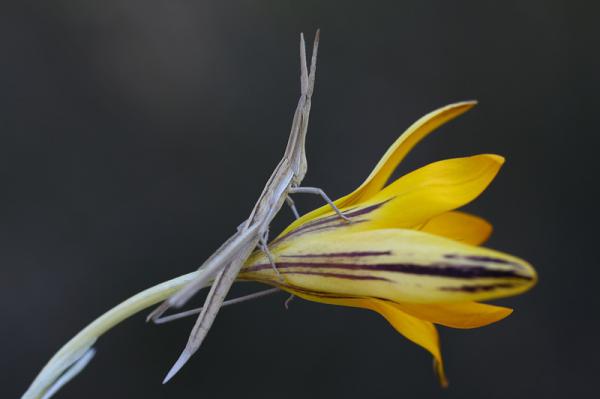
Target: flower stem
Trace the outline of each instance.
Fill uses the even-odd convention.
[[[184,285],[195,278],[199,272],[193,272],[164,282],[147,289],[129,298],[108,311],[88,325],[64,345],[51,359],[41,371],[24,394],[21,399],[44,399],[50,396],[45,395],[59,378],[69,370],[81,357],[85,355],[98,338],[116,325],[140,311],[164,300]],[[71,377],[75,376],[75,372]]]

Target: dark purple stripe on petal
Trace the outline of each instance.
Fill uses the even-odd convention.
[[[268,245],[272,246],[276,245],[283,241],[292,237],[314,232],[331,230],[340,227],[345,227],[350,225],[354,226],[360,223],[368,221],[364,219],[362,220],[352,220],[351,224],[344,221],[336,223],[320,224],[316,226],[308,226],[311,228],[300,229],[292,231],[285,236],[275,240]]]
[[[378,209],[396,197],[391,197],[382,202],[371,205],[362,209],[359,209],[354,211],[350,210],[345,212],[344,215],[351,218],[351,217],[362,216],[370,213]]]
[[[509,288],[515,287],[513,284],[505,283],[498,283],[500,284],[480,285],[464,285],[457,287],[440,287],[439,290],[444,291],[469,292],[468,293],[482,292],[486,292],[491,291],[496,289]]]
[[[444,264],[436,264],[424,265],[403,263],[403,264],[354,264],[329,262],[277,262],[276,264],[278,269],[292,268],[296,267],[334,269],[352,270],[383,271],[420,275],[442,277],[471,279],[480,278],[513,278],[527,280],[533,280],[531,276],[520,275],[515,270],[504,270],[490,269],[484,266],[468,265]],[[271,264],[262,264],[249,267],[244,271],[250,272],[271,268]]]
[[[386,281],[390,281],[389,279],[381,277],[373,276],[349,275],[347,274],[337,273],[322,272],[302,271],[293,271],[291,272],[283,272],[283,274],[290,275],[290,274],[311,275],[326,277],[330,277],[343,279],[356,280],[369,280]]]
[[[324,292],[311,290],[291,284],[288,282],[283,283],[285,284],[277,283],[271,280],[264,280],[253,278],[251,281],[263,283],[267,285],[277,286],[285,290],[285,289],[294,290],[289,292],[299,293],[303,293],[309,295],[325,298],[341,299],[358,298],[350,295],[334,294],[330,292]],[[386,299],[378,298],[384,300]]]
[[[390,251],[363,251],[361,252],[343,252],[333,253],[311,254],[287,255],[281,255],[282,258],[302,258],[339,257],[350,257],[348,258],[358,257],[379,256],[386,255],[390,255],[393,253]]]
[[[317,228],[315,227],[326,225],[329,223],[336,221],[340,219],[338,215],[334,214],[323,218],[318,218],[303,225],[291,231],[286,235],[275,240],[270,244],[272,245],[291,237],[310,232],[323,230],[326,228]],[[360,209],[353,211],[352,209],[344,212],[344,215],[349,218],[366,215],[374,211],[382,206],[393,198],[390,198],[385,201]],[[326,227],[341,227],[349,224],[348,222],[345,222],[332,225]],[[355,224],[362,221],[360,220],[352,220],[350,224]]]
[[[523,269],[523,266],[516,262],[515,262],[500,258],[488,256],[465,256],[454,254],[448,254],[443,256],[447,259],[460,259],[472,261],[476,262],[493,263],[498,264],[515,266]]]

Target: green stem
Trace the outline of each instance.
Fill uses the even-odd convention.
[[[43,398],[48,389],[90,348],[98,338],[116,325],[140,311],[166,299],[184,285],[196,277],[198,272],[193,272],[164,282],[143,291],[131,297],[108,311],[88,325],[63,346],[52,358],[41,371],[24,394],[21,399],[36,399]]]

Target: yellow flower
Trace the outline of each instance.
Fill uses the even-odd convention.
[[[503,319],[511,313],[511,309],[474,302],[518,294],[532,287],[537,279],[534,269],[522,259],[478,246],[488,238],[493,228],[481,218],[454,210],[476,198],[494,178],[503,162],[503,157],[488,154],[446,160],[430,164],[385,185],[399,163],[418,142],[437,127],[470,109],[475,102],[463,102],[450,105],[426,115],[410,127],[389,149],[363,184],[353,192],[334,202],[352,222],[342,221],[327,205],[308,213],[290,225],[269,246],[281,277],[275,273],[265,255],[259,251],[253,252],[239,276],[239,280],[251,280],[273,285],[308,300],[330,304],[370,309],[384,316],[398,332],[430,352],[442,385],[446,385],[436,324],[457,328],[475,328]],[[162,283],[136,294],[100,316],[68,341],[43,368],[23,396],[24,399],[48,397],[83,369],[94,354],[93,345],[99,337],[130,316],[164,300],[196,278],[199,272],[193,272]]]
[[[334,202],[352,222],[343,221],[326,205],[305,215],[290,225],[269,245],[280,276],[273,270],[267,257],[259,250],[253,254],[240,274],[239,279],[258,281],[278,287],[307,300],[330,304],[371,309],[386,318],[398,332],[430,352],[442,385],[447,385],[443,367],[436,324],[457,328],[472,328],[484,326],[507,317],[513,309],[474,302],[518,294],[532,287],[536,281],[536,273],[528,263],[516,257],[478,246],[488,238],[492,229],[490,224],[481,218],[454,210],[475,199],[491,183],[504,161],[501,156],[488,154],[444,160],[430,164],[385,185],[399,163],[417,143],[436,128],[472,108],[476,102],[461,102],[444,107],[425,116],[412,125],[389,149],[366,180],[353,192]]]

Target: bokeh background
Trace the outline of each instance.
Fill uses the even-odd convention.
[[[308,142],[309,171],[304,183],[324,188],[334,198],[349,192],[362,181],[391,142],[414,120],[439,106],[464,99],[478,99],[481,104],[420,144],[401,167],[400,173],[442,158],[492,152],[506,155],[507,163],[493,185],[468,209],[491,220],[496,230],[488,245],[530,260],[540,274],[539,286],[525,295],[499,302],[517,309],[508,320],[469,332],[440,328],[450,388],[441,390],[432,372],[430,355],[398,334],[378,315],[365,311],[327,306],[296,300],[286,312],[283,294],[223,310],[201,350],[169,385],[159,383],[183,347],[193,319],[162,326],[147,326],[141,313],[100,339],[96,358],[81,375],[59,393],[57,398],[305,397],[386,398],[554,398],[591,396],[597,389],[599,268],[597,250],[599,62],[599,2],[537,0],[519,1],[208,1],[56,0],[52,2],[6,1],[0,5],[0,304],[1,398],[19,397],[42,366],[64,342],[102,312],[140,290],[196,268],[245,218],[284,149],[298,93],[298,32],[305,31],[310,41],[317,26],[323,31]],[[316,198],[297,198],[301,211],[321,204]],[[278,230],[292,219],[285,209],[274,224]],[[238,294],[258,288],[245,286],[235,290]]]

